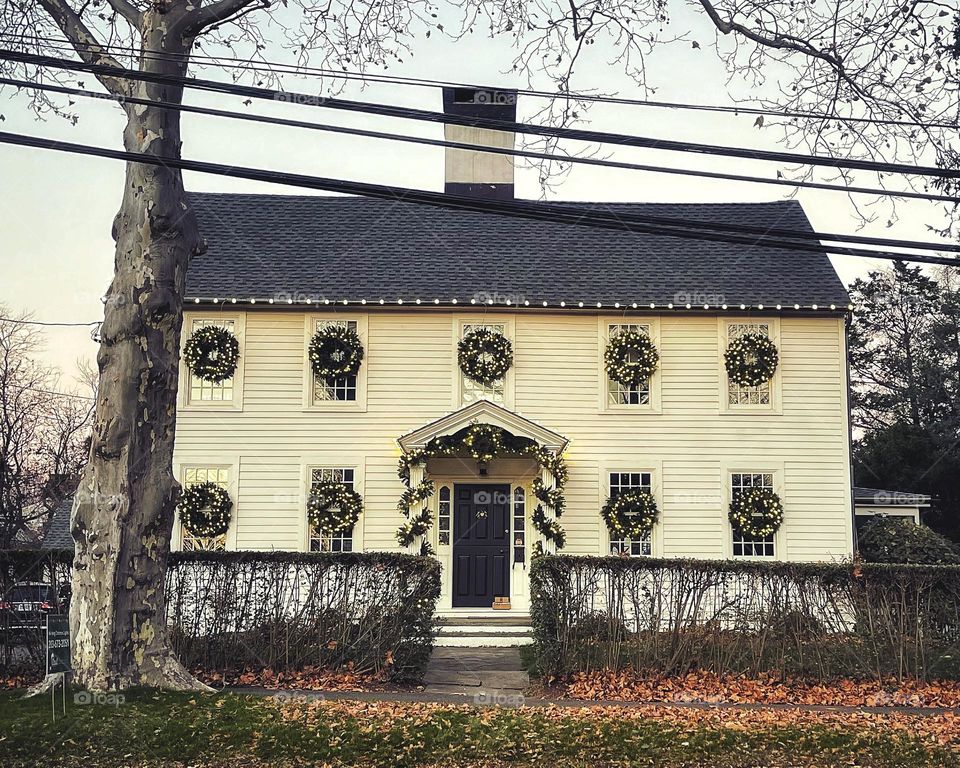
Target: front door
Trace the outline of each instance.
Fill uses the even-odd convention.
[[[452,607],[491,607],[495,597],[509,597],[510,489],[509,485],[457,484],[455,488],[453,523],[453,578]]]

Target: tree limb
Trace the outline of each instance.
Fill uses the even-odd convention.
[[[123,17],[131,25],[139,28],[142,14],[129,0],[106,0],[112,9]]]
[[[208,27],[222,23],[256,0],[218,0],[202,8],[194,16],[190,25],[190,33],[198,34]],[[264,0],[264,5],[269,6],[268,0]]]
[[[106,52],[90,30],[65,0],[38,0],[73,46],[82,60],[88,63],[99,64],[121,68],[121,64]],[[106,89],[115,95],[129,95],[129,83],[123,80],[107,76],[96,76]]]

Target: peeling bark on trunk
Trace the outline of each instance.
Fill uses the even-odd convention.
[[[181,174],[177,169],[128,163],[122,204],[114,222],[115,275],[108,293],[98,361],[100,381],[90,458],[75,499],[72,527],[76,548],[71,617],[75,682],[97,692],[142,686],[181,689],[205,689],[178,662],[168,646],[163,589],[178,487],[172,472],[183,292],[189,259],[202,248],[196,220],[186,203]],[[128,105],[124,144],[127,149],[171,158],[180,156],[179,112]],[[175,62],[144,56],[141,70],[183,76],[192,39],[170,39],[165,18],[152,9],[144,20],[143,48],[183,57]],[[180,102],[183,89],[174,86],[135,83],[131,92],[141,97]]]

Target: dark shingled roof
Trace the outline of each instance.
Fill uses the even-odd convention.
[[[74,543],[70,530],[71,515],[73,503],[73,496],[62,500],[54,510],[44,535],[42,546],[46,549],[73,549]]]
[[[826,255],[757,246],[743,246],[520,219],[496,214],[444,209],[410,203],[350,197],[194,193],[189,196],[210,249],[192,263],[187,280],[187,298],[293,299],[407,302],[420,298],[425,302],[492,298],[501,305],[505,300],[575,304],[654,303],[808,305],[845,307],[849,297]],[[631,204],[579,203],[574,205],[668,217],[812,231],[799,202],[782,201],[756,204]]]
[[[932,500],[929,495],[862,487],[853,487],[854,500],[859,503],[878,505],[906,506],[927,504]]]

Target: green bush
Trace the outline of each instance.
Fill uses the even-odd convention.
[[[858,532],[858,548],[861,556],[866,562],[941,565],[953,565],[960,564],[960,549],[944,536],[924,525],[918,525],[908,518],[877,515],[864,523]]]

